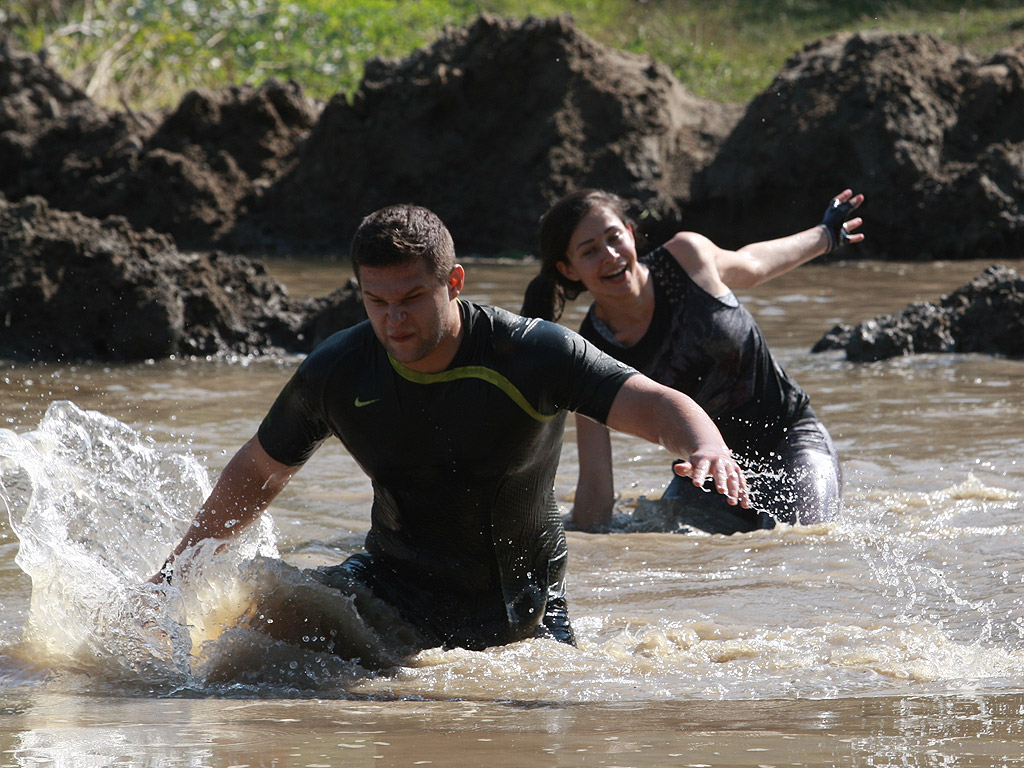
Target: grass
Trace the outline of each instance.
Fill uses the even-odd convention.
[[[0,9],[0,24],[26,50],[46,49],[54,67],[103,105],[143,108],[174,106],[189,89],[244,83],[258,84],[269,78],[297,80],[309,94],[322,99],[357,88],[365,61],[372,56],[400,57],[433,41],[446,25],[466,25],[482,11],[517,18],[571,13],[585,34],[612,47],[648,54],[667,64],[695,94],[725,102],[745,102],[769,84],[788,56],[812,40],[832,33],[880,27],[892,31],[930,33],[980,56],[1024,39],[1024,9],[1017,0],[974,0],[971,4],[938,0],[730,0],[456,0],[24,0],[8,0]]]

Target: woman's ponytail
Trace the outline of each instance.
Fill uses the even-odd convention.
[[[552,321],[556,321],[561,317],[566,301],[564,292],[556,277],[551,274],[549,270],[543,269],[530,281],[525,291],[523,304],[519,314],[529,317]]]

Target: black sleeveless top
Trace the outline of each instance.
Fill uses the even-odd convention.
[[[732,451],[749,457],[766,453],[777,443],[785,428],[804,413],[810,398],[776,362],[753,316],[730,295],[718,299],[697,285],[663,245],[640,259],[650,270],[655,292],[655,309],[650,328],[637,344],[624,348],[596,316],[592,305],[579,332],[601,349],[666,386],[670,386],[692,397],[712,417]]]
[[[337,436],[372,481],[374,496],[366,548],[408,576],[447,586],[451,601],[504,601],[511,627],[539,619],[547,599],[564,595],[566,544],[553,485],[561,448],[566,410],[577,411],[603,423],[623,382],[637,372],[606,355],[567,328],[551,322],[526,319],[501,309],[459,301],[466,332],[454,359],[446,370],[429,374],[413,371],[390,357],[366,321],[330,336],[308,356],[270,408],[257,434],[269,456],[288,465],[302,464],[330,434]]]

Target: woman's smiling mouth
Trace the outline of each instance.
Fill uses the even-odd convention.
[[[628,269],[628,265],[625,265],[613,272],[602,276],[601,280],[612,281],[616,281],[620,279],[624,276]]]

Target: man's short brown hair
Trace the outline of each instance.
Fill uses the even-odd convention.
[[[363,218],[352,240],[350,250],[351,261],[357,280],[361,266],[380,267],[395,266],[421,260],[426,261],[435,275],[442,282],[446,280],[455,264],[455,252],[453,239],[448,229],[436,214],[424,207],[407,204],[387,206]]]

